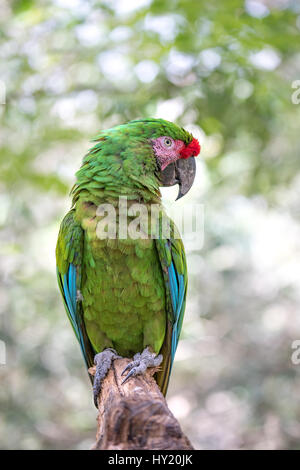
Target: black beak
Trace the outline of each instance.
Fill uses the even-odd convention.
[[[195,157],[190,157],[186,159],[179,159],[175,162],[168,165],[161,173],[161,186],[168,187],[179,183],[179,191],[176,200],[180,199],[183,196],[189,191],[193,184],[195,178],[196,170]]]

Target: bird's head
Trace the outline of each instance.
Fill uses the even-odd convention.
[[[144,119],[134,120],[101,132],[93,141],[97,142],[85,157],[81,168],[77,173],[77,180],[73,194],[78,194],[81,190],[91,187],[104,188],[112,194],[113,192],[125,194],[132,192],[139,194],[145,199],[158,196],[160,186],[168,186],[179,185],[178,199],[187,193],[192,186],[194,181],[196,168],[194,157],[200,153],[200,143],[187,131],[171,122],[161,119]]]
[[[179,185],[179,192],[177,198],[178,199],[185,195],[193,185],[196,169],[195,158],[200,152],[200,144],[190,133],[171,122],[161,119],[145,119],[143,120],[130,121],[130,125],[139,127],[143,129],[144,137],[152,147],[152,153],[155,159],[160,186],[168,187],[177,184]]]
[[[169,125],[163,126],[162,133],[167,134],[155,138],[151,140],[154,153],[161,173],[160,178],[162,186],[172,186],[178,183],[179,187],[178,199],[185,195],[193,185],[196,169],[195,161],[194,157],[200,153],[200,145],[197,139],[193,138],[191,134],[171,123],[166,123]]]

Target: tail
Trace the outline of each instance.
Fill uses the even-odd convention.
[[[163,395],[166,396],[167,391],[172,367],[171,345],[172,341],[172,331],[171,326],[169,322],[167,322],[167,329],[164,342],[160,352],[163,356],[163,360],[161,366],[161,370],[156,373],[156,380],[159,387]]]

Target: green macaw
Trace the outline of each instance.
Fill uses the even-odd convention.
[[[200,151],[200,144],[190,133],[170,122],[160,119],[145,119],[131,121],[102,132],[94,139],[95,144],[84,158],[81,168],[76,174],[76,182],[71,191],[73,197],[71,210],[65,216],[61,224],[56,249],[57,277],[65,308],[81,348],[87,367],[96,364],[96,374],[94,380],[94,400],[96,405],[102,382],[114,359],[121,356],[134,358],[122,373],[126,375],[124,382],[131,376],[144,373],[147,368],[161,364],[161,369],[156,375],[157,382],[164,394],[167,390],[171,369],[181,330],[185,306],[187,286],[187,270],[183,244],[172,221],[165,215],[161,202],[160,186],[179,184],[178,198],[186,194],[193,184],[195,173],[195,157]]]

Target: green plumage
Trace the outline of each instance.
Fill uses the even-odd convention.
[[[184,300],[180,314],[180,331],[185,303],[186,283],[186,267],[182,242],[171,235],[169,240],[151,238],[154,229],[161,232],[161,217],[163,210],[160,206],[157,226],[153,228],[150,223],[151,205],[156,204],[160,205],[159,172],[150,140],[165,135],[184,141],[187,145],[192,139],[191,134],[173,124],[163,120],[135,120],[101,133],[95,138],[95,145],[84,158],[82,166],[76,175],[77,179],[72,191],[73,201],[72,208],[61,224],[56,251],[59,286],[63,295],[66,309],[84,354],[88,366],[93,365],[93,355],[111,346],[121,355],[129,358],[149,345],[155,353],[163,352],[164,358],[161,371],[158,375],[158,382],[165,394],[171,367],[171,353],[172,327],[174,320],[168,276],[168,269],[173,261],[177,273],[184,275]],[[98,209],[101,204],[110,204],[114,207],[118,223],[120,218],[119,205],[119,196],[126,196],[129,211],[133,204],[142,203],[150,210],[143,218],[142,231],[144,238],[133,238],[120,239],[118,229],[116,239],[100,239],[98,230],[104,216]],[[76,267],[76,300],[72,302],[74,292],[71,275],[68,271],[70,264]],[[127,218],[127,224],[135,220],[136,214]],[[68,292],[73,289],[73,296],[68,304]]]

